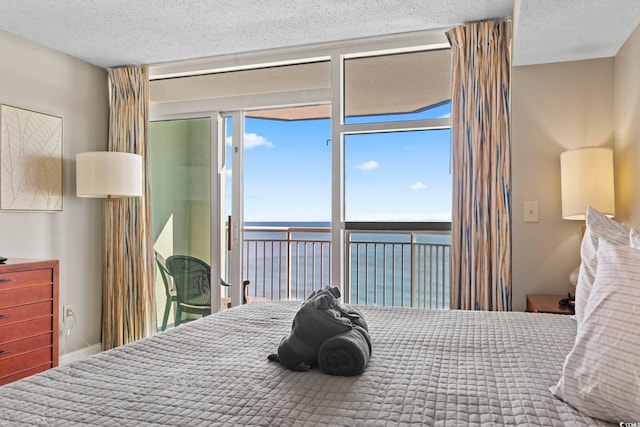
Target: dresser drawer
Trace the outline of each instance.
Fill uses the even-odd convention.
[[[28,285],[52,283],[53,279],[51,269],[38,269],[34,270],[19,271],[4,273],[0,273],[0,289],[13,288]]]
[[[27,304],[42,301],[52,300],[54,290],[52,284],[43,284],[34,286],[15,288],[17,289],[0,289],[0,309],[13,306]]]
[[[0,377],[0,385],[6,384],[44,371],[52,367],[48,364],[44,364],[36,367],[20,371],[4,377]]]
[[[52,339],[52,333],[50,332],[18,340],[4,343],[0,343],[0,364],[4,360],[18,355],[24,353],[43,348],[51,347]]]
[[[52,353],[51,348],[42,348],[34,351],[7,358],[0,363],[0,382],[2,378],[19,372],[29,370],[43,366],[45,369],[52,366]]]
[[[39,302],[37,303],[0,308],[0,327],[2,326],[20,322],[37,317],[42,317],[53,314],[53,303],[52,299],[47,301]]]
[[[10,375],[0,378],[0,385],[7,384],[14,381],[45,371],[52,367],[48,364],[44,364],[36,367],[14,373]]]
[[[0,326],[0,343],[4,343],[21,339],[44,333],[53,331],[53,323],[52,316],[50,315],[46,317],[37,318],[26,321],[3,326]]]

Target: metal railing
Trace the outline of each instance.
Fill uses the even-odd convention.
[[[407,232],[372,230],[365,231],[347,232],[347,270],[349,274],[347,282],[350,303],[387,306],[421,308],[446,309],[450,308],[450,239],[448,234],[425,232]]]
[[[349,303],[387,306],[449,309],[449,279],[450,239],[447,233],[367,230],[345,232],[347,280],[345,284],[345,298]],[[331,284],[331,233],[329,228],[282,227],[245,227],[243,269],[244,277],[250,280],[249,295],[273,300],[304,299],[312,292]]]
[[[331,274],[331,240],[330,229],[326,228],[284,227],[245,227],[244,232],[243,272],[245,277],[251,281],[249,289],[250,295],[275,300],[298,299],[304,299],[314,291],[329,285]]]

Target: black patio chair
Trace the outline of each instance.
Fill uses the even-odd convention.
[[[165,331],[172,305],[177,305],[177,293],[173,282],[173,278],[167,268],[165,258],[154,249],[154,258],[164,284],[166,300],[161,327],[160,326],[160,331]],[[174,318],[177,317],[177,309],[174,309]]]
[[[173,278],[175,287],[177,294],[177,306],[175,322],[176,326],[192,319],[182,319],[182,312],[204,316],[211,314],[211,285],[210,266],[205,262],[195,257],[184,255],[172,255],[166,259],[167,269]],[[247,288],[250,282],[245,280],[243,283],[243,303],[246,303]],[[221,279],[219,281],[220,285],[228,287],[231,286]]]

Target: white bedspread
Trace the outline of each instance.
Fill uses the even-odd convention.
[[[131,344],[0,387],[0,426],[70,426],[75,425],[132,426],[162,425],[177,426],[251,425],[260,426],[327,425],[333,426],[444,425],[528,425],[551,426],[600,424],[557,399],[548,390],[560,377],[563,362],[573,343],[576,325],[568,316],[545,314],[414,310],[362,307],[372,337],[373,351],[367,370],[358,377],[332,377],[315,370],[308,372],[292,372],[267,359],[290,329],[292,319],[301,302],[258,302],[222,312]]]

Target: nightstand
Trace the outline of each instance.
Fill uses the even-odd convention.
[[[527,303],[526,308],[526,312],[541,313],[566,314],[569,315],[575,314],[573,310],[566,307],[560,307],[559,302],[561,299],[566,298],[566,295],[555,295],[533,294],[527,294],[526,299]]]

